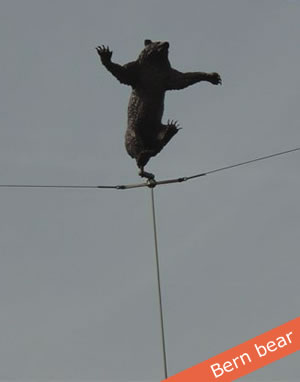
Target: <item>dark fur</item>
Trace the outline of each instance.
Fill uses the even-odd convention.
[[[171,121],[164,125],[161,122],[164,109],[164,99],[166,90],[179,90],[201,81],[207,81],[216,85],[221,83],[221,79],[218,73],[205,73],[201,72],[183,73],[176,70],[171,67],[168,57],[169,42],[153,42],[150,40],[145,40],[145,47],[137,59],[137,60],[122,66],[111,61],[112,53],[108,47],[100,46],[96,48],[102,63],[121,83],[132,87],[132,91],[129,102],[128,111],[128,125],[125,136],[125,144],[128,154],[133,158],[135,158],[140,171],[141,176],[151,177],[151,174],[145,173],[144,168],[150,158],[158,154],[163,148],[178,131],[178,127],[177,122]]]

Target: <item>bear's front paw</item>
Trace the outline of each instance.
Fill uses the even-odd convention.
[[[96,47],[97,52],[100,57],[101,61],[104,62],[110,62],[112,55],[112,50],[111,52],[108,46],[106,47],[103,45],[101,46]]]
[[[222,80],[219,74],[215,72],[213,73],[211,73],[211,83],[215,85],[219,85],[219,84],[221,85],[222,84]]]

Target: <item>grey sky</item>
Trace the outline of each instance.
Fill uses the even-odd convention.
[[[224,80],[222,88],[200,83],[184,91],[167,93],[164,119],[178,119],[183,129],[157,158],[152,159],[147,167],[158,179],[189,175],[299,146],[299,65],[300,3],[296,1],[262,0],[143,1],[41,0],[0,0],[0,122],[0,165],[1,183],[66,184],[115,184],[139,181],[135,163],[125,152],[123,135],[126,127],[126,110],[130,89],[119,84],[100,64],[94,48],[98,44],[110,45],[115,62],[125,63],[134,59],[142,49],[144,38],[170,41],[170,61],[175,68],[188,71],[218,71]],[[27,380],[161,380],[163,375],[149,190],[112,191],[0,189],[0,379]],[[183,184],[160,187],[156,192],[163,297],[165,313],[168,366],[171,375],[298,316],[299,312],[299,229],[300,153],[235,169]],[[300,380],[299,354],[294,354],[248,376],[244,380]]]

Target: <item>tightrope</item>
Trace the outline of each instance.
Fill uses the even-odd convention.
[[[292,149],[283,151],[260,157],[255,158],[250,160],[218,168],[204,172],[189,176],[182,177],[162,180],[149,179],[146,182],[130,184],[118,185],[46,185],[24,184],[0,184],[0,188],[41,188],[64,189],[107,189],[126,190],[130,189],[146,187],[153,188],[157,186],[176,183],[180,183],[219,172],[238,167],[247,165],[256,162],[261,161],[291,153],[295,152],[300,150],[300,147]]]

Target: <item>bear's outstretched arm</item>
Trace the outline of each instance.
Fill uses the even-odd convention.
[[[96,49],[102,63],[111,74],[118,79],[120,83],[134,87],[136,83],[138,77],[137,70],[137,62],[131,62],[123,66],[118,64],[111,61],[112,53],[108,47],[98,46]]]
[[[183,73],[176,70],[172,69],[168,78],[167,83],[166,90],[178,90],[183,89],[189,86],[202,81],[206,81],[211,83],[215,85],[221,84],[222,82],[220,75],[217,73],[192,72]]]

